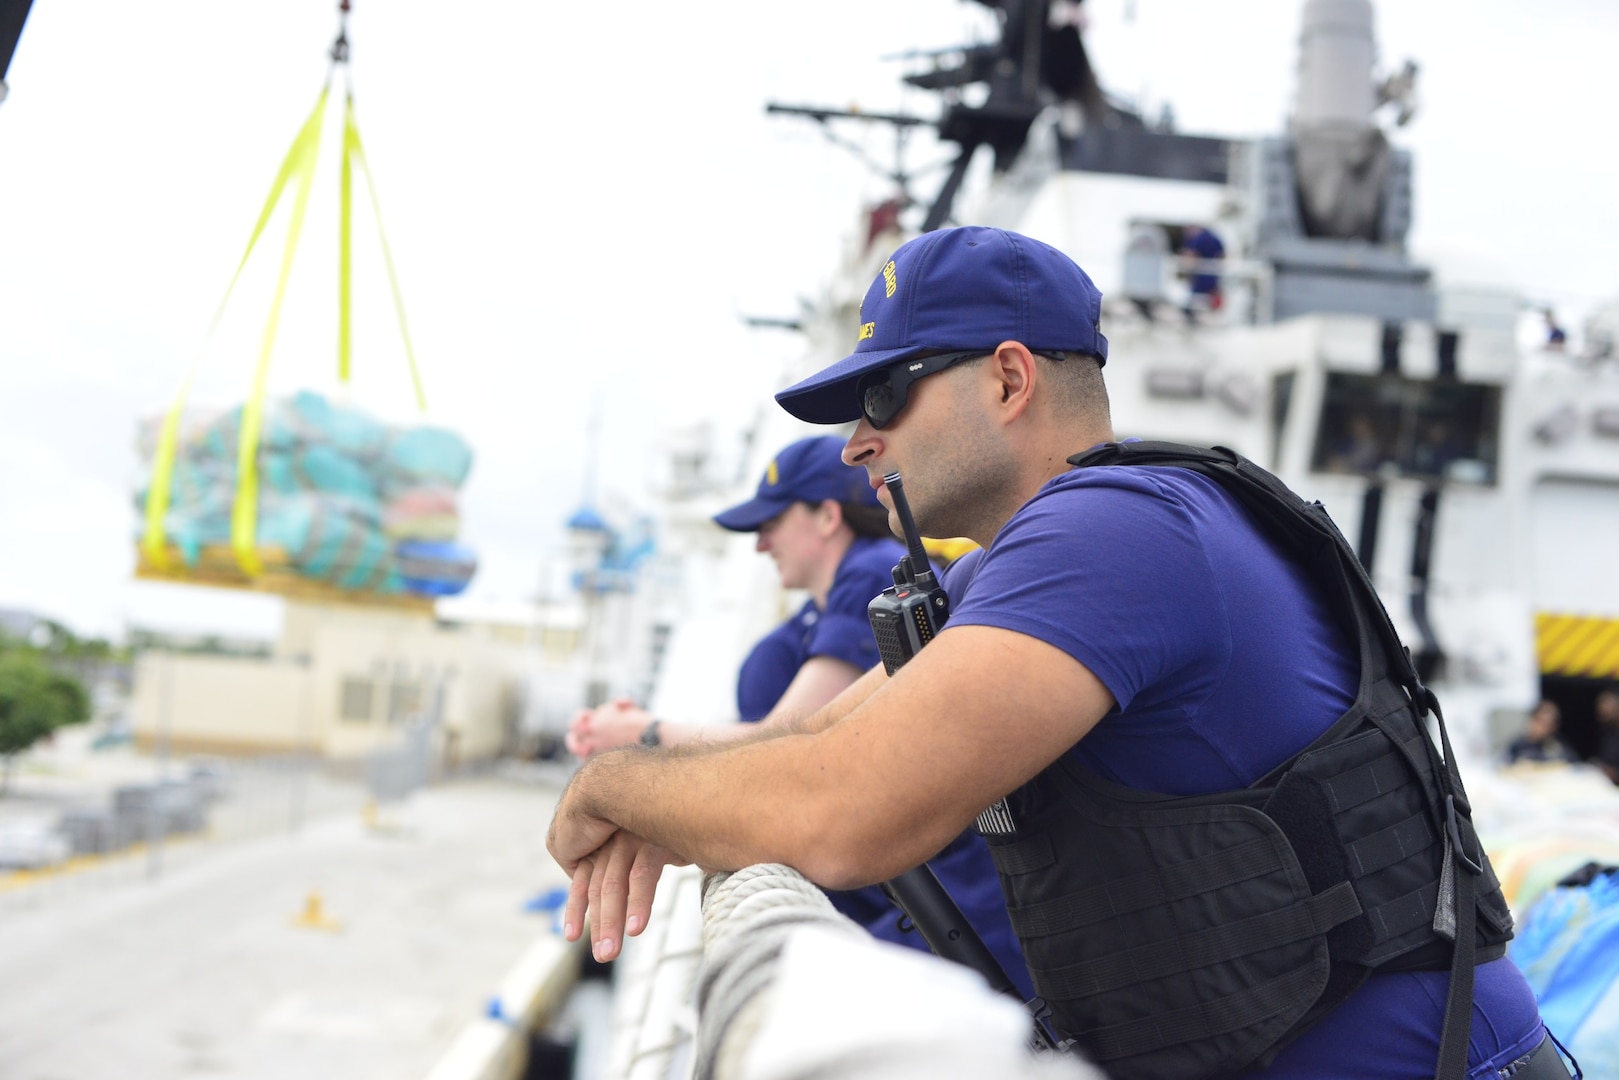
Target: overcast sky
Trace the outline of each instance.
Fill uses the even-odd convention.
[[[930,96],[899,90],[897,52],[966,42],[987,25],[983,7],[965,0],[824,1],[816,4],[539,4],[356,0],[350,31],[357,107],[435,423],[463,432],[477,455],[463,498],[464,538],[483,558],[473,593],[500,599],[533,594],[568,513],[582,500],[590,414],[601,410],[601,500],[644,505],[661,474],[660,440],[668,425],[711,420],[723,453],[772,390],[798,344],[790,334],[745,329],[742,315],[791,315],[831,272],[861,199],[885,195],[883,183],[805,122],[765,116],[766,101],[935,112]],[[279,606],[264,597],[132,582],[136,419],[165,409],[193,360],[201,363],[194,401],[228,406],[246,395],[280,252],[282,229],[272,225],[212,339],[205,332],[283,155],[320,91],[337,17],[333,0],[34,1],[0,112],[0,607],[33,608],[91,634],[119,634],[126,624],[271,634]],[[1396,139],[1417,155],[1416,247],[1449,275],[1509,281],[1569,316],[1619,293],[1619,198],[1611,64],[1619,43],[1619,5],[1601,0],[1381,4],[1377,28],[1383,67],[1419,61],[1421,113]],[[1289,111],[1300,0],[1089,0],[1089,47],[1105,88],[1148,105],[1171,104],[1183,131],[1246,136],[1277,132]],[[271,378],[271,393],[334,389],[336,138],[342,114],[334,107]],[[369,216],[357,217],[355,403],[393,420],[412,420],[408,378]],[[889,137],[848,129],[880,156]],[[943,156],[919,144],[912,165]]]

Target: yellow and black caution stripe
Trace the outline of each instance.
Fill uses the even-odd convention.
[[[1548,675],[1588,678],[1619,678],[1619,618],[1612,618],[1541,613],[1536,615],[1537,652],[1541,673]]]

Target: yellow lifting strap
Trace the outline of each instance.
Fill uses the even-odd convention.
[[[426,412],[426,400],[408,329],[400,286],[383,225],[380,204],[372,175],[365,157],[355,119],[353,94],[346,96],[342,170],[339,289],[339,381],[346,384],[349,378],[350,336],[350,248],[352,205],[352,164],[357,163],[366,181],[392,297],[419,410]]]
[[[256,466],[268,372],[283,302],[312,186],[329,87],[328,83],[285,157],[238,266],[208,329],[211,335],[258,240],[291,180],[297,181],[279,277],[264,332],[252,387],[242,409],[238,445],[238,470],[231,525],[231,546],[241,569],[252,577],[263,571],[257,552],[258,479]],[[400,287],[384,231],[374,182],[365,158],[354,114],[353,92],[346,95],[340,194],[338,382],[347,385],[351,372],[352,173],[355,162],[365,175],[418,406],[425,413],[426,401],[407,326]],[[160,431],[146,503],[142,550],[152,565],[166,570],[171,565],[165,542],[164,519],[170,500],[181,416],[199,363],[194,361]]]
[[[239,430],[237,483],[232,513],[231,546],[244,573],[256,577],[263,571],[257,552],[258,479],[256,465],[268,371],[282,307],[312,186],[327,91],[323,88],[312,125],[305,125],[283,165],[282,172],[297,176],[297,185],[279,274],[266,324],[252,386],[242,409]],[[278,197],[284,184],[279,182],[273,195]]]
[[[155,451],[152,475],[145,506],[145,524],[141,548],[150,562],[159,568],[168,569],[170,562],[165,544],[164,517],[169,507],[181,416],[200,362],[200,355],[192,364],[172,405],[164,419]],[[296,136],[283,161],[236,270],[209,325],[209,337],[218,325],[230,297],[289,180],[297,176],[311,179],[330,85],[322,90],[314,108]],[[289,237],[288,256],[296,243],[298,221]],[[307,194],[308,182],[306,178],[301,186]],[[273,340],[274,321],[268,330]],[[283,285],[287,267],[283,266]],[[244,430],[247,410],[244,406]]]

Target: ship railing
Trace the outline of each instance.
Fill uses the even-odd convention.
[[[879,941],[833,908],[825,893],[788,866],[765,864],[699,877],[694,870],[667,871],[648,935],[661,915],[669,921],[652,956],[627,954],[619,985],[618,1046],[606,1076],[749,1080],[789,1075],[807,1080],[903,1080],[949,1076],[990,1076],[1031,1080],[1100,1080],[1105,1075],[1076,1055],[1038,1055],[1029,1048],[1028,1015],[1016,1002],[992,991],[976,972],[911,949]],[[678,910],[700,893],[700,919]]]

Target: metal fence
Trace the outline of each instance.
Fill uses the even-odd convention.
[[[0,915],[60,904],[88,894],[150,882],[227,849],[259,838],[295,832],[314,820],[342,814],[359,814],[373,795],[354,768],[335,768],[308,755],[274,755],[171,763],[167,774],[154,779],[109,783],[92,794],[79,790],[62,796],[23,793],[0,807],[14,829],[24,822],[51,823],[68,850],[51,849],[33,866],[25,849],[0,868]]]
[[[172,759],[163,751],[150,758],[127,758],[123,778],[76,786],[72,791],[28,790],[0,802],[0,829],[13,828],[13,838],[32,827],[38,835],[32,859],[27,844],[0,847],[0,914],[59,903],[82,894],[149,881],[226,848],[262,837],[296,832],[313,820],[351,813],[374,825],[382,820],[376,816],[428,784],[446,779],[450,768],[441,752],[436,709],[401,722],[398,738],[357,760],[331,761],[304,753]],[[455,769],[457,774],[481,771],[492,762],[470,762]]]

